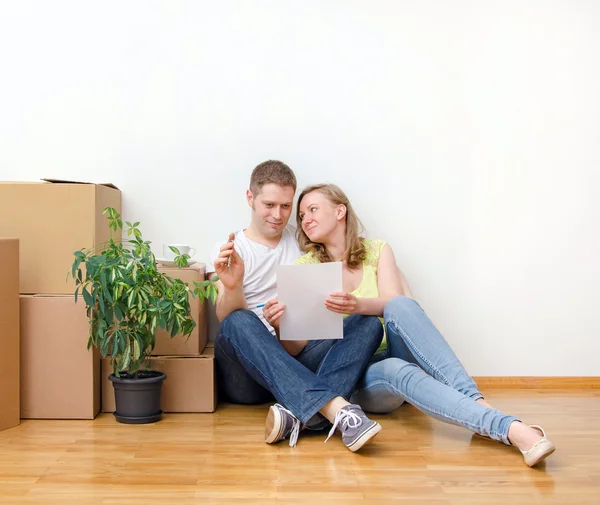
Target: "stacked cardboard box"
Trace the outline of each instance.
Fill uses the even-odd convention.
[[[213,347],[207,347],[202,355],[196,356],[151,356],[151,369],[164,372],[168,377],[163,384],[161,396],[161,407],[164,412],[181,413],[214,412],[217,404],[214,358]],[[112,370],[109,359],[102,359],[102,412],[115,412],[115,401],[112,386],[108,378]]]
[[[12,238],[0,238],[0,431],[18,425],[20,418],[19,373],[19,240]]]
[[[8,218],[0,220],[0,237],[18,237],[20,241],[19,261],[2,265],[12,272],[13,291],[21,294],[16,309],[7,303],[2,308],[2,320],[20,316],[20,354],[4,342],[7,337],[15,345],[15,330],[3,324],[1,364],[13,363],[13,368],[5,367],[13,375],[20,372],[20,380],[10,382],[2,377],[3,399],[20,413],[20,418],[93,419],[101,409],[110,412],[114,411],[114,396],[112,384],[106,378],[112,372],[108,358],[102,364],[97,349],[87,350],[89,328],[84,301],[74,302],[75,282],[67,276],[73,260],[73,252],[83,248],[100,248],[111,237],[108,222],[102,211],[111,206],[121,213],[121,192],[111,184],[93,184],[48,180],[43,183],[0,183],[0,214]],[[191,310],[197,326],[188,339],[178,336],[172,338],[164,331],[158,331],[152,364],[154,368],[167,372],[168,378],[163,389],[163,409],[167,412],[213,412],[216,405],[214,359],[210,348],[204,352],[207,341],[206,304],[191,298]],[[181,278],[189,283],[206,279],[204,265],[194,265],[188,269],[159,268],[169,275]],[[11,292],[11,283],[1,282],[2,295]],[[4,413],[9,410],[1,410],[0,427],[4,424]],[[20,401],[13,402],[16,394]]]
[[[87,350],[89,326],[84,304],[80,301],[75,304],[73,295],[21,295],[21,332],[22,336],[21,355],[21,417],[32,419],[93,419],[100,411],[100,355],[94,348]]]
[[[157,330],[155,345],[152,355],[159,356],[199,356],[205,349],[207,342],[207,329],[206,302],[200,302],[200,300],[190,295],[190,307],[192,316],[197,325],[189,337],[184,338],[180,335],[171,338],[170,333],[161,329]],[[194,287],[194,282],[201,282],[205,280],[205,264],[195,264],[188,268],[165,267],[159,264],[158,270],[173,278],[178,278],[188,283],[191,289]]]
[[[188,338],[178,335],[171,338],[170,334],[163,330],[157,331],[155,347],[151,359],[151,368],[166,373],[167,378],[163,384],[161,396],[161,404],[163,412],[214,412],[216,404],[214,353],[211,347],[207,348],[207,329],[206,302],[202,302],[190,295],[190,304],[192,316],[197,326]],[[188,283],[192,289],[194,281],[201,282],[205,279],[205,265],[195,264],[190,267],[181,269],[159,266],[159,270],[174,278],[180,278]],[[107,358],[102,360],[102,412],[114,412],[115,408],[113,389],[108,377],[112,371],[110,360]]]
[[[100,246],[110,238],[108,222],[102,214],[105,207],[113,207],[121,212],[121,192],[112,185],[92,184],[49,180],[43,183],[0,183],[0,214],[7,218],[0,220],[0,236],[12,236],[20,238],[20,327],[21,335],[20,374],[21,378],[20,405],[21,418],[93,419],[100,410],[100,359],[97,352],[87,350],[88,326],[84,303],[74,303],[75,282],[67,277],[75,250]]]

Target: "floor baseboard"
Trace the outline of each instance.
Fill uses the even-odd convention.
[[[484,389],[600,389],[600,377],[596,376],[585,376],[581,377],[567,376],[546,376],[542,377],[530,376],[478,376],[473,377],[479,388]]]

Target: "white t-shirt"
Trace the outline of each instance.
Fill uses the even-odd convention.
[[[235,249],[244,261],[245,270],[244,274],[243,289],[248,306],[262,321],[271,333],[275,334],[274,328],[263,318],[263,309],[256,307],[277,296],[276,283],[276,275],[278,265],[292,264],[302,254],[298,246],[295,236],[295,229],[289,225],[284,228],[281,239],[277,247],[272,248],[256,242],[248,238],[243,230],[235,232],[234,245]],[[224,242],[216,244],[206,264],[206,274],[215,273],[214,261],[219,255],[220,249]]]

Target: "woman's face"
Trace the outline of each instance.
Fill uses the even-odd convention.
[[[341,212],[340,206],[336,206],[324,195],[318,191],[313,191],[305,195],[299,204],[299,216],[301,220],[302,229],[310,240],[317,243],[322,243],[326,241],[328,237],[336,228],[345,215],[345,207],[343,212]]]

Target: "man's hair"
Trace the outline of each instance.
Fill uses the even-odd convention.
[[[296,178],[292,170],[287,165],[280,161],[274,160],[268,160],[256,166],[252,173],[250,181],[250,189],[254,196],[258,195],[264,185],[272,183],[282,187],[287,186],[292,186],[295,192],[297,185]]]
[[[346,227],[345,235],[346,243],[346,250],[343,258],[346,262],[349,269],[354,269],[358,268],[366,257],[366,249],[364,243],[364,238],[360,236],[364,229],[362,224],[351,205],[348,198],[345,194],[338,186],[331,184],[319,184],[305,187],[299,197],[297,203],[296,215],[297,223],[297,237],[300,248],[303,252],[312,252],[321,263],[332,262],[333,260],[329,255],[324,245],[319,243],[312,242],[305,233],[302,228],[302,221],[300,218],[300,204],[304,196],[311,192],[316,191],[322,194],[335,206],[342,204],[346,207],[346,217],[345,215]]]

